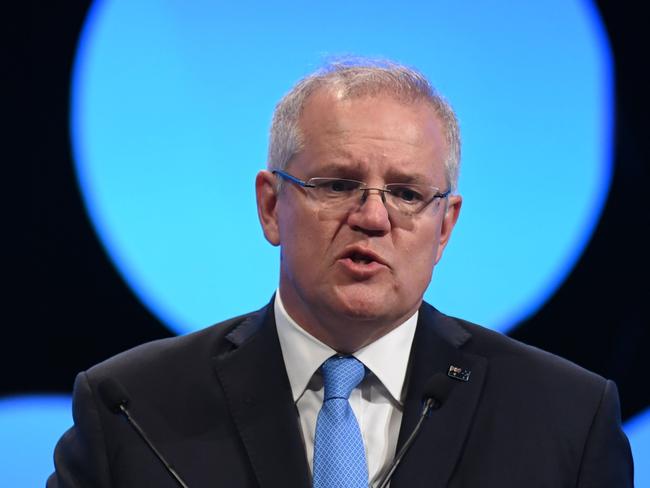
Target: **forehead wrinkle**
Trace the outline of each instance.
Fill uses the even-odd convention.
[[[336,105],[331,112],[320,113],[323,122],[316,126],[306,127],[301,127],[306,143],[310,138],[312,130],[316,130],[319,135],[333,139],[342,145],[366,141],[372,141],[380,143],[397,143],[404,146],[413,147],[417,149],[426,144],[428,140],[421,123],[410,121],[391,121],[391,126],[388,130],[384,130],[378,135],[377,130],[377,125],[372,123],[359,126],[355,120],[353,128],[348,128],[350,120],[338,112]],[[427,124],[438,124],[437,119],[433,118]]]
[[[375,127],[367,127],[369,133],[364,133],[366,128],[360,128],[356,127],[352,130],[339,126],[332,128],[322,128],[322,132],[328,136],[334,137],[341,141],[342,144],[352,144],[363,141],[374,141],[380,143],[397,143],[401,145],[417,148],[421,147],[426,141],[419,127],[414,126],[414,124],[408,124],[398,127],[403,132],[397,137],[393,137],[394,131],[385,131],[380,134],[376,134]],[[409,129],[408,137],[404,139],[404,133],[405,128]]]
[[[381,136],[361,136],[357,133],[353,133],[353,137],[341,137],[331,142],[324,145],[327,152],[330,153],[333,160],[338,159],[347,164],[351,163],[360,168],[363,164],[370,164],[374,161],[388,161],[399,164],[405,163],[411,159],[411,148],[416,152],[421,146],[416,142],[413,143],[404,141],[399,138],[388,138]],[[364,144],[368,141],[375,141],[378,143],[371,146]]]
[[[378,165],[386,162],[391,163],[380,172],[386,183],[411,183],[435,186],[431,180],[431,174],[412,168],[419,165],[412,163],[407,154],[396,159],[379,150],[377,155],[373,156],[368,154],[358,154],[341,146],[329,146],[326,157],[318,156],[319,168],[315,170],[319,173],[311,176],[336,177],[351,176],[357,178],[364,178]],[[431,162],[432,168],[436,164]]]

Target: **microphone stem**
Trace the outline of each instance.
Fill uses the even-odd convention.
[[[425,402],[419,419],[413,431],[404,444],[395,458],[389,470],[385,474],[376,488],[386,488],[394,472],[404,456],[414,441],[421,428],[426,417],[429,412],[434,405],[434,398],[427,398]]]
[[[138,424],[130,415],[127,408],[122,403],[119,406],[121,412],[130,424],[163,464],[166,468],[168,472],[174,479],[181,488],[189,488],[176,472],[173,467],[169,464],[150,441]]]

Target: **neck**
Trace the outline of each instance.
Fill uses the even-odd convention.
[[[417,311],[421,301],[406,313],[394,316],[377,316],[337,313],[326,307],[304,307],[304,302],[295,300],[290,294],[284,294],[280,288],[281,302],[286,312],[297,325],[317,339],[341,354],[351,354],[372,343],[390,332],[403,323]]]

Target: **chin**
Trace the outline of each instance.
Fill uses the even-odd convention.
[[[338,300],[339,303],[337,307],[341,314],[353,320],[368,321],[381,321],[394,315],[399,304],[395,302],[395,294],[378,293],[367,290],[348,290],[339,293]]]

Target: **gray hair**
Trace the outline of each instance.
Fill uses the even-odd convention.
[[[460,159],[460,132],[458,122],[453,110],[446,100],[436,92],[424,75],[414,69],[386,60],[374,60],[362,58],[347,58],[330,62],[319,70],[301,79],[280,101],[276,106],[271,125],[267,164],[269,169],[285,169],[292,158],[303,146],[303,138],[299,125],[299,119],[306,102],[310,95],[320,88],[334,89],[343,98],[357,98],[368,95],[387,94],[406,103],[424,101],[430,104],[442,123],[448,151],[445,163],[447,183],[453,192],[457,187]]]

